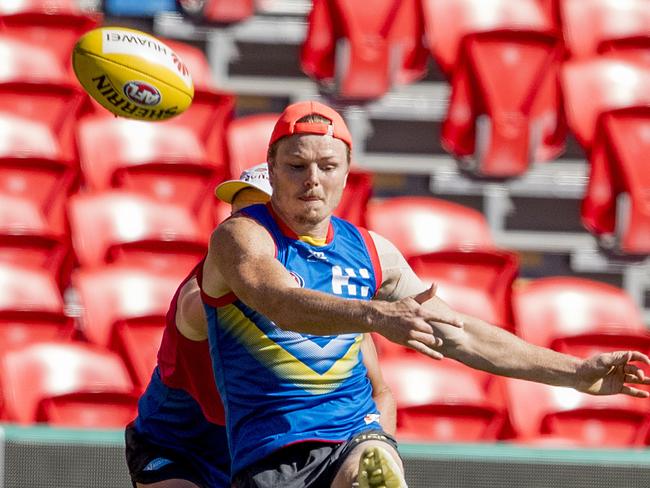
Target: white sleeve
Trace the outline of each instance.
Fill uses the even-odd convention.
[[[415,273],[409,265],[404,257],[394,244],[385,238],[371,231],[368,231],[375,245],[379,259],[382,273],[382,283],[376,295],[376,298],[389,301],[395,301],[406,297],[415,295],[425,290],[426,286]]]

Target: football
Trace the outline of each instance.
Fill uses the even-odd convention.
[[[134,29],[118,27],[103,27],[89,31],[78,40],[72,54],[73,69],[83,88],[101,105],[116,115],[128,118],[149,121],[162,121],[180,114],[190,106],[194,93],[193,83],[189,71],[177,54],[161,41],[148,34]]]

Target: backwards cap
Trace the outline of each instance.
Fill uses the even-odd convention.
[[[270,146],[282,137],[298,134],[310,134],[329,135],[345,142],[352,149],[352,139],[349,131],[341,115],[333,109],[321,103],[313,101],[305,101],[289,105],[280,116],[273,130],[269,144]],[[331,124],[319,122],[296,122],[301,118],[312,114],[316,114],[322,116],[331,121]]]

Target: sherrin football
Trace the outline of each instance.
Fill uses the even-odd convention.
[[[185,111],[191,104],[194,94],[193,82],[188,70],[176,53],[162,42],[149,34],[133,29],[118,27],[103,27],[89,31],[79,39],[73,50],[72,59],[74,71],[83,88],[101,105],[116,115],[128,118],[149,121],[159,121],[168,119]]]

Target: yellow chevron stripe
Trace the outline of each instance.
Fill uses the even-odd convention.
[[[346,354],[336,361],[329,370],[322,374],[315,371],[309,366],[276,343],[270,338],[236,306],[231,304],[218,308],[219,320],[219,326],[246,348],[249,353],[280,378],[291,382],[297,387],[305,390],[314,395],[329,393],[339,387],[342,382],[351,375],[352,369],[358,364],[360,357],[359,351],[362,338],[361,333],[357,336],[354,343],[349,349]]]

